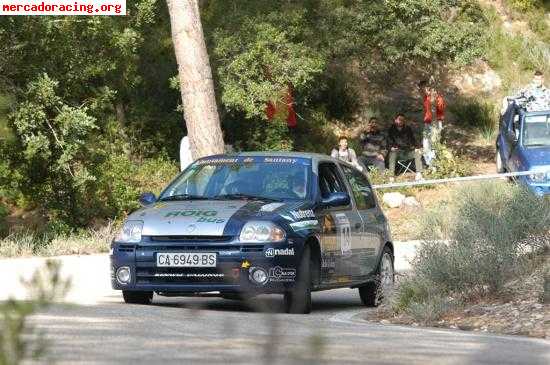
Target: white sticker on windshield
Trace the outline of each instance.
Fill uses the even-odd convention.
[[[270,203],[262,206],[260,210],[260,211],[265,212],[272,212],[277,209],[284,205],[285,205],[285,203],[277,202],[273,203]]]

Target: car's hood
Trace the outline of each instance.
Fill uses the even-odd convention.
[[[246,221],[253,219],[271,219],[277,216],[281,219],[292,221],[296,218],[294,213],[303,206],[305,202],[295,203],[273,203],[258,201],[232,200],[193,200],[195,201],[159,202],[150,207],[143,208],[131,214],[127,219],[134,220],[142,220],[144,223],[142,235],[147,236],[168,236],[172,235],[185,236],[208,236],[237,235]]]
[[[548,166],[550,170],[550,146],[545,146],[543,147],[536,147],[524,148],[522,152],[525,161],[529,169],[532,169],[536,167],[540,170],[540,167]]]

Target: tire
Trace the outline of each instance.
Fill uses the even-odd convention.
[[[395,272],[394,271],[394,263],[393,256],[390,249],[386,246],[383,251],[377,270],[376,276],[374,281],[370,282],[363,286],[359,287],[359,295],[364,306],[371,307],[375,307],[379,305],[384,297],[384,293],[389,291],[393,288]]]
[[[497,147],[496,154],[496,159],[495,157],[496,165],[496,169],[497,173],[504,173],[505,171],[504,166],[503,168],[502,160],[499,149]]]
[[[125,303],[132,304],[150,304],[152,300],[153,296],[153,292],[141,291],[135,291],[123,290],[122,292]]]
[[[311,274],[311,251],[310,247],[306,245],[304,248],[298,269],[296,281],[293,287],[284,294],[284,304],[285,312],[295,314],[307,314],[311,312],[312,303],[311,298],[312,275]]]

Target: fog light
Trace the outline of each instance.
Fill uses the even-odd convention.
[[[252,268],[251,267],[249,276],[250,280],[257,284],[262,285],[266,283],[268,279],[268,276],[266,271],[261,268]]]
[[[130,268],[125,266],[117,269],[116,274],[117,281],[121,284],[124,285],[128,284],[131,280],[131,275]]]

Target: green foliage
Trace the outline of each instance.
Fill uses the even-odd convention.
[[[174,78],[177,71],[166,4],[155,0],[129,1],[127,17],[46,18],[0,17],[0,42],[3,46],[0,62],[0,154],[0,197],[27,209],[37,209],[51,221],[43,230],[52,234],[63,234],[101,219],[120,217],[136,207],[136,198],[142,190],[158,190],[177,171],[170,159],[176,159],[180,139],[185,134],[177,83]],[[216,83],[226,141],[239,150],[296,150],[326,152],[335,144],[331,123],[336,119],[344,123],[355,113],[366,93],[358,87],[367,80],[372,93],[383,91],[393,82],[400,82],[403,72],[432,73],[440,69],[468,63],[481,54],[486,19],[474,0],[329,0],[296,2],[243,0],[201,2],[201,13]],[[285,92],[291,85],[298,119],[298,129],[289,131],[281,114],[268,124],[264,114],[266,102],[286,103]],[[11,113],[9,129],[2,121]]]
[[[265,117],[265,106],[267,102],[282,97],[280,94],[291,84],[298,93],[306,91],[313,86],[313,81],[323,71],[325,61],[320,53],[301,41],[296,41],[305,25],[304,14],[296,13],[290,18],[286,14],[274,13],[264,14],[261,20],[257,18],[244,19],[238,33],[229,32],[222,30],[215,32],[214,39],[215,43],[214,56],[219,59],[231,60],[220,64],[217,70],[220,82],[223,86],[222,101],[225,106],[230,109],[237,109],[243,111],[248,118],[255,117]]]
[[[485,58],[491,67],[498,72],[503,81],[502,90],[505,95],[513,94],[531,80],[534,70],[540,70],[547,74],[550,72],[548,41],[550,40],[550,34],[548,30],[544,12],[533,12],[518,15],[529,24],[538,35],[522,34],[513,34],[503,27],[500,17],[493,8],[486,11],[489,24],[487,31],[487,38],[485,54]]]
[[[95,179],[90,169],[94,154],[87,143],[91,135],[97,128],[94,117],[88,115],[86,107],[73,107],[65,103],[57,93],[58,82],[53,80],[45,74],[29,84],[25,95],[27,100],[19,105],[13,115],[11,120],[21,153],[23,175],[29,179],[20,187],[26,194],[32,195],[56,216],[67,222],[74,224],[81,224],[82,210],[85,206],[90,190],[90,185]]]
[[[429,178],[436,179],[465,176],[471,173],[471,167],[464,157],[458,156],[442,143],[436,143],[432,145],[436,154],[436,158],[430,168],[428,174]]]
[[[542,8],[542,4],[543,4],[542,0],[506,0],[505,2],[512,8],[515,10],[524,12],[526,11],[530,11],[538,8]]]
[[[120,217],[133,210],[139,208],[138,198],[141,193],[150,191],[158,195],[163,187],[177,174],[178,170],[176,165],[164,156],[145,160],[141,162],[135,162],[129,159],[126,155],[121,154],[119,155],[112,155],[100,166],[100,170],[104,171],[99,180],[98,196],[108,211],[108,216],[113,217]]]
[[[61,266],[58,261],[48,260],[43,268],[36,270],[31,279],[25,283],[30,301],[19,301],[12,299],[0,304],[0,349],[0,365],[15,365],[31,359],[36,361],[42,358],[46,353],[48,344],[43,335],[35,330],[28,320],[31,315],[37,311],[47,309],[54,300],[58,300],[66,295],[70,287],[70,280],[64,279],[59,275]]]
[[[538,245],[536,237],[544,237],[550,231],[550,203],[533,195],[523,187],[502,182],[495,182],[465,187],[459,190],[452,200],[452,205],[445,209],[446,218],[443,220],[429,215],[434,214],[442,214],[440,210],[424,217],[423,243],[417,252],[413,265],[413,272],[416,278],[428,281],[445,292],[461,296],[478,295],[497,292],[502,289],[505,282],[522,271],[525,254]]]
[[[330,0],[287,3],[283,1],[262,2],[247,0],[237,6],[230,2],[208,2],[203,11],[204,25],[213,53],[213,63],[219,86],[222,102],[230,111],[224,123],[227,129],[268,129],[267,135],[280,136],[279,149],[289,149],[287,136],[277,132],[277,128],[254,119],[265,119],[264,111],[267,100],[285,102],[282,96],[289,83],[294,89],[297,112],[305,118],[324,112],[326,118],[348,118],[358,105],[359,92],[356,85],[358,79],[368,79],[371,89],[383,92],[391,83],[400,81],[395,75],[406,70],[422,68],[421,72],[431,72],[448,63],[455,65],[467,64],[482,54],[486,19],[475,1],[410,0],[370,1],[350,1]],[[239,137],[231,141],[245,149],[256,149],[258,144],[247,136],[255,134],[245,132],[246,137]],[[233,120],[239,114],[248,120],[250,125]],[[271,150],[273,144],[265,137],[258,135]],[[298,131],[295,140],[306,140],[309,133],[301,137]],[[301,118],[298,123],[308,123]]]
[[[469,98],[460,98],[454,101],[449,107],[450,112],[454,115],[459,123],[465,126],[477,128],[483,135],[493,133],[498,125],[499,113],[494,103],[489,100],[479,97],[471,97]]]
[[[444,314],[465,301],[478,299],[482,296],[499,294],[506,291],[506,283],[529,271],[533,261],[533,253],[542,252],[550,229],[550,201],[538,198],[521,186],[502,182],[478,183],[460,188],[445,202],[420,216],[422,242],[413,261],[411,273],[401,280],[392,301],[392,308],[397,313],[405,313],[421,323],[428,323],[436,321]]]

